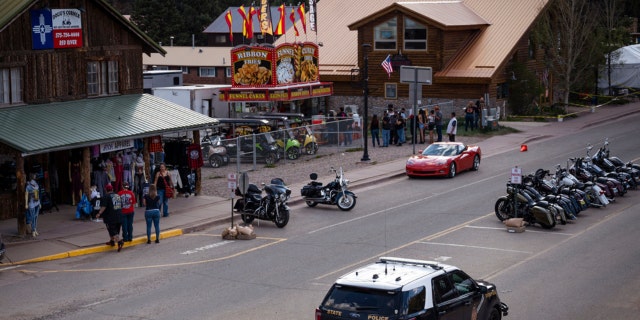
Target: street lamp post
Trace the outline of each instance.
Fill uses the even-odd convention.
[[[368,51],[370,47],[371,49],[371,44],[366,43],[362,45],[363,49],[364,64],[363,71],[363,83],[364,111],[363,124],[362,128],[363,132],[363,138],[364,148],[363,155],[360,161],[370,161],[368,153],[368,101],[369,89],[368,84],[369,80],[368,75]]]

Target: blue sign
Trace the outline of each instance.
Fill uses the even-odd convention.
[[[32,47],[34,50],[53,49],[54,45],[53,34],[52,15],[50,10],[31,10],[30,13],[31,17],[32,35]]]

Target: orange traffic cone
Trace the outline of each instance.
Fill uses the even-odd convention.
[[[520,151],[523,152],[529,151],[528,150],[527,146],[526,144],[522,144],[521,147]]]

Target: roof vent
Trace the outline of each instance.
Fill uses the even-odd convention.
[[[401,281],[401,277],[398,277],[394,280],[397,282]]]
[[[372,278],[375,280],[379,278],[378,274],[374,274]]]

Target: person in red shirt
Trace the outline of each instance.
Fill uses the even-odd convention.
[[[128,242],[132,241],[133,224],[134,216],[134,212],[136,201],[135,195],[130,189],[129,183],[125,181],[123,184],[123,189],[117,193],[122,198],[122,207],[121,211],[122,215],[122,228],[123,240]]]

